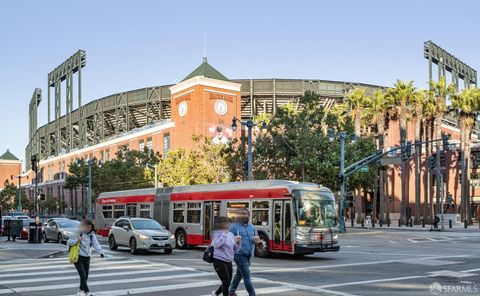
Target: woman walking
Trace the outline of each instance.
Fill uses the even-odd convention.
[[[94,231],[94,225],[92,221],[88,219],[84,219],[79,227],[79,232],[78,236],[69,238],[67,245],[71,247],[79,243],[79,254],[78,261],[74,264],[76,268],[80,278],[80,285],[79,290],[77,294],[79,296],[85,296],[89,294],[89,289],[87,283],[89,272],[90,265],[91,249],[93,248],[96,252],[100,253],[101,258],[104,258],[104,254],[101,246],[98,241]]]
[[[226,217],[218,217],[215,222],[215,226],[212,235],[212,244],[214,248],[213,257],[213,266],[218,276],[222,283],[217,290],[212,292],[213,296],[221,295],[225,296],[229,296],[229,288],[232,278],[232,262],[235,254],[240,248],[240,243],[229,230],[232,221]]]

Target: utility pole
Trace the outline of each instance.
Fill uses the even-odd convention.
[[[158,176],[157,178],[158,170],[158,164],[155,164],[154,167],[154,185],[156,190],[158,187]]]
[[[20,213],[22,211],[22,207],[21,200],[22,195],[21,182],[22,178],[24,178],[28,179],[28,177],[27,175],[23,176],[22,175],[14,176],[16,175],[11,175],[11,179],[17,178],[18,180],[18,193],[17,191],[18,203],[17,209]]]
[[[343,233],[346,232],[344,216],[345,194],[345,183],[344,179],[345,165],[345,146],[346,134],[343,130],[340,134],[341,150],[340,177],[341,175],[342,180],[340,183],[340,199],[339,220],[339,232]]]
[[[235,117],[233,117],[231,126],[233,131],[236,131],[237,127],[237,122],[241,124],[242,125],[247,127],[247,180],[253,180],[253,161],[252,148],[253,150],[252,143],[252,131],[253,127],[257,126],[259,123],[257,123],[253,122],[252,118],[250,118],[245,122],[240,120]],[[262,129],[266,129],[266,123],[264,120],[262,123],[261,121]]]
[[[90,158],[87,162],[88,166],[88,215],[89,219],[93,219],[92,214],[92,168],[93,162]]]

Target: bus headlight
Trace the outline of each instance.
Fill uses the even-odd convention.
[[[149,240],[150,238],[151,237],[141,234],[139,234],[139,239],[144,240]]]

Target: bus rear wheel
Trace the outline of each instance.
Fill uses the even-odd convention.
[[[175,235],[176,239],[176,247],[180,249],[186,249],[187,247],[186,238],[186,234],[184,230],[178,230]]]
[[[271,254],[269,250],[269,241],[267,236],[263,234],[261,234],[259,236],[260,238],[260,242],[256,245],[255,250],[255,256],[265,258],[270,257]]]

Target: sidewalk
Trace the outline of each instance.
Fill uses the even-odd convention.
[[[46,243],[32,244],[25,240],[8,241],[6,236],[2,236],[0,239],[0,261],[4,260],[21,259],[30,259],[48,257],[63,252],[67,250],[67,246],[62,244],[54,243]]]
[[[365,224],[363,228],[360,224],[356,224],[352,227],[349,220],[346,224],[347,233],[349,230],[360,229],[367,230],[374,231],[372,230],[381,231],[412,231],[427,232],[431,229],[431,225],[426,225],[423,228],[422,225],[413,225],[413,227],[403,225],[400,227],[397,225],[392,225],[388,226],[385,224],[380,227],[379,224],[375,224],[375,227],[369,224]],[[450,229],[448,223],[444,223],[444,230],[440,231],[442,232],[469,233],[480,233],[480,229],[478,224],[470,225],[465,229],[463,224],[458,224],[454,225]],[[439,229],[441,229],[441,225],[439,222]]]

